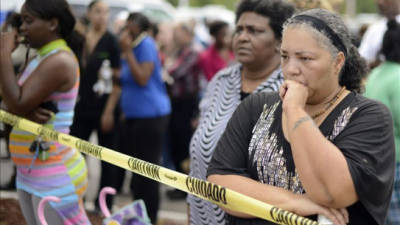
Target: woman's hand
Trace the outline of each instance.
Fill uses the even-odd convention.
[[[112,130],[114,126],[114,118],[113,113],[104,112],[101,117],[101,130],[104,132],[108,132]]]
[[[32,112],[30,113],[25,117],[30,120],[31,120],[40,124],[44,124],[49,121],[54,113],[51,111],[40,107],[36,109]]]
[[[327,208],[319,205],[313,202],[305,195],[298,195],[298,198],[294,199],[291,203],[291,208],[293,209],[293,213],[294,213],[301,216],[307,216],[319,214],[323,215],[331,221],[336,225],[344,225],[348,223],[349,223],[349,215],[346,209],[337,209]]]
[[[128,30],[126,29],[121,32],[119,42],[122,52],[130,51],[132,47],[132,44],[133,40]]]
[[[282,117],[282,127],[284,136],[286,140],[290,143],[289,131],[293,128],[288,125],[288,118],[290,114],[287,114],[291,111],[300,109],[302,111],[305,107],[308,96],[308,90],[306,86],[298,82],[291,80],[286,80],[281,86],[279,92],[280,97],[282,101],[282,110],[283,108]]]
[[[284,111],[289,108],[299,108],[304,109],[308,96],[308,90],[306,86],[298,82],[291,80],[287,80],[281,85],[279,94],[283,102],[282,106]]]
[[[6,32],[4,32],[0,33],[0,52],[3,53],[10,54],[17,48],[18,44],[18,35],[16,30],[14,28],[13,30]],[[2,56],[3,58],[3,55]]]

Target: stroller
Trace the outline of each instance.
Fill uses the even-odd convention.
[[[103,225],[151,225],[150,218],[149,218],[146,210],[145,203],[141,200],[137,200],[120,209],[116,213],[111,214],[105,203],[106,194],[115,194],[116,192],[114,188],[106,187],[101,190],[99,198],[99,202],[102,213],[106,217],[103,221]],[[38,209],[38,217],[42,225],[48,225],[45,219],[44,213],[44,209],[45,205],[48,201],[60,202],[60,198],[53,196],[47,196],[40,201]]]

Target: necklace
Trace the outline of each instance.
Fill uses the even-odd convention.
[[[345,90],[346,90],[345,86],[343,86],[333,98],[327,103],[328,105],[322,110],[311,116],[313,120],[314,119],[315,119],[323,114],[333,105],[334,105],[341,95],[344,91]]]

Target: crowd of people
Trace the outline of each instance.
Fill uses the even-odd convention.
[[[0,96],[2,109],[85,140],[95,131],[100,145],[154,164],[167,165],[179,172],[218,184],[278,207],[315,220],[321,214],[336,224],[366,224],[389,225],[400,224],[400,2],[396,0],[375,0],[383,18],[367,29],[358,47],[341,16],[334,11],[338,6],[328,7],[318,1],[242,0],[237,4],[234,30],[224,20],[209,21],[208,26],[213,42],[205,43],[197,39],[192,20],[157,25],[141,12],[129,13],[113,30],[109,30],[109,7],[104,0],[92,0],[83,18],[75,18],[66,0],[26,0],[19,13],[10,14],[2,27],[0,38]],[[42,198],[53,195],[61,198],[62,202],[46,204],[45,215],[49,224],[90,224],[84,208],[84,195],[88,184],[85,158],[79,151],[14,127],[4,132],[11,158],[16,167],[15,185],[24,217],[31,224],[38,224],[37,207]],[[233,211],[178,190],[170,190],[166,195],[172,199],[187,199],[189,224],[274,224],[241,212]],[[130,185],[132,199],[143,199],[152,223],[157,224],[160,202],[160,183],[133,173]],[[99,189],[108,186],[121,191],[126,170],[102,161]],[[24,62],[13,60],[13,53],[24,46]],[[110,209],[115,202],[109,195],[106,202]]]

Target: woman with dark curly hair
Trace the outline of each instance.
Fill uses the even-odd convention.
[[[393,123],[389,110],[382,104],[359,95],[361,78],[365,74],[367,66],[358,53],[341,18],[337,15],[321,9],[315,9],[303,12],[292,17],[284,25],[281,49],[281,65],[285,80],[278,93],[262,93],[249,97],[238,108],[232,117],[215,151],[208,170],[208,180],[260,200],[302,216],[324,215],[336,225],[384,224],[393,185],[395,148],[394,150]],[[227,211],[229,224],[273,224],[239,212]]]
[[[277,91],[284,80],[280,66],[280,58],[279,49],[281,42],[282,25],[295,11],[294,6],[282,0],[242,0],[237,7],[235,32],[233,36],[233,50],[238,63],[218,72],[209,83],[203,98],[199,106],[200,110],[199,124],[191,140],[189,148],[190,152],[190,175],[205,180],[207,168],[214,150],[233,113],[242,100],[253,93]],[[190,210],[190,224],[215,225],[225,225],[225,214],[218,206],[189,194],[188,199]]]

